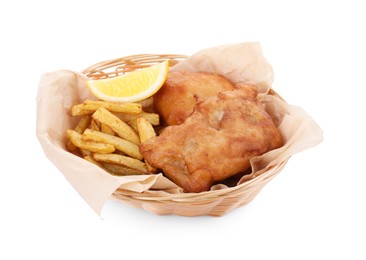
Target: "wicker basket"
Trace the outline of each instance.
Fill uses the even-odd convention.
[[[197,216],[202,215],[221,216],[233,209],[245,205],[250,202],[267,183],[278,174],[287,162],[287,160],[278,165],[275,165],[263,172],[257,172],[255,176],[249,174],[246,181],[238,185],[227,188],[198,193],[187,193],[171,194],[167,193],[163,197],[159,191],[149,190],[141,193],[128,191],[123,189],[118,189],[112,194],[112,198],[136,207],[140,207],[159,215],[173,214],[185,216]],[[187,57],[183,55],[166,54],[162,55],[148,54],[140,54],[101,62],[87,68],[81,72],[88,77],[94,79],[99,79],[118,76],[130,71],[152,65],[168,59],[171,67]],[[269,94],[278,96],[276,92],[270,90]]]

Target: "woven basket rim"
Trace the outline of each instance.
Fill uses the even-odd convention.
[[[105,60],[94,64],[88,67],[81,72],[89,78],[97,79],[115,77],[134,70],[150,66],[155,64],[161,62],[168,60],[170,67],[187,58],[187,55],[179,54],[138,54],[134,55],[131,55],[109,60]]]
[[[153,54],[139,54],[124,56],[117,58],[98,62],[84,69],[81,73],[87,77],[93,79],[112,78],[134,70],[143,68],[164,61],[169,60],[169,66],[171,67],[181,61],[186,59],[189,56],[182,54]],[[276,91],[270,88],[267,94],[276,96],[280,98],[285,101]]]

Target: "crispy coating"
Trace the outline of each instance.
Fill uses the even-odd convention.
[[[233,89],[233,85],[225,78],[219,75],[201,72],[197,73],[191,72],[180,72],[169,72],[165,83],[159,91],[154,96],[154,108],[161,116],[166,125],[177,125],[183,123],[187,117],[191,115],[197,100],[203,100],[208,97],[216,95],[220,92]]]
[[[257,99],[257,91],[256,87],[244,85],[230,91],[222,92],[196,104],[195,111],[181,125],[169,126],[158,137],[151,139],[140,146],[140,150],[146,162],[155,167],[161,169],[165,175],[187,192],[200,192],[209,190],[212,184],[244,171],[250,167],[249,160],[254,156],[260,155],[270,150],[280,147],[282,143],[282,138],[271,118],[264,110]]]

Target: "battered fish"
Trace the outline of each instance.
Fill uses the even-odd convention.
[[[210,97],[198,103],[192,115],[187,118],[183,124],[167,127],[158,137],[151,139],[140,146],[140,150],[146,162],[151,165],[162,170],[167,177],[184,189],[185,192],[200,192],[209,190],[212,184],[244,171],[250,167],[249,160],[253,157],[282,146],[282,138],[271,118],[264,110],[257,99],[257,90],[255,86],[237,86],[233,91],[220,92],[217,96]]]
[[[233,89],[233,84],[225,78],[219,75],[199,72],[200,73],[190,72],[169,72],[165,83],[159,91],[154,96],[154,109],[160,114],[166,125],[177,125],[183,123],[187,117],[191,115],[197,100],[195,99],[202,100],[208,97],[217,95],[220,92]]]

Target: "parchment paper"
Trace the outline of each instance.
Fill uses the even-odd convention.
[[[159,194],[174,193],[180,193],[181,189],[161,174],[117,177],[109,174],[97,166],[68,152],[65,147],[66,141],[66,129],[75,127],[78,119],[71,117],[70,110],[71,106],[92,97],[85,83],[86,78],[80,73],[66,70],[62,70],[45,74],[41,77],[37,97],[37,119],[36,134],[46,155],[62,173],[65,177],[90,206],[99,214],[104,204],[118,187],[127,190],[137,192],[143,192],[150,189],[159,190]],[[266,171],[272,166],[285,161],[293,155],[303,150],[316,145],[322,141],[322,131],[310,116],[299,107],[289,105],[280,98],[267,94],[273,82],[273,71],[271,65],[264,59],[259,42],[250,43],[230,44],[202,50],[174,66],[172,70],[202,71],[221,74],[229,79],[234,83],[248,83],[257,85],[260,93],[260,99],[267,112],[273,117],[285,140],[285,146],[252,159],[252,174],[243,177],[239,182],[239,184]],[[213,190],[228,188],[221,184],[211,188]]]

